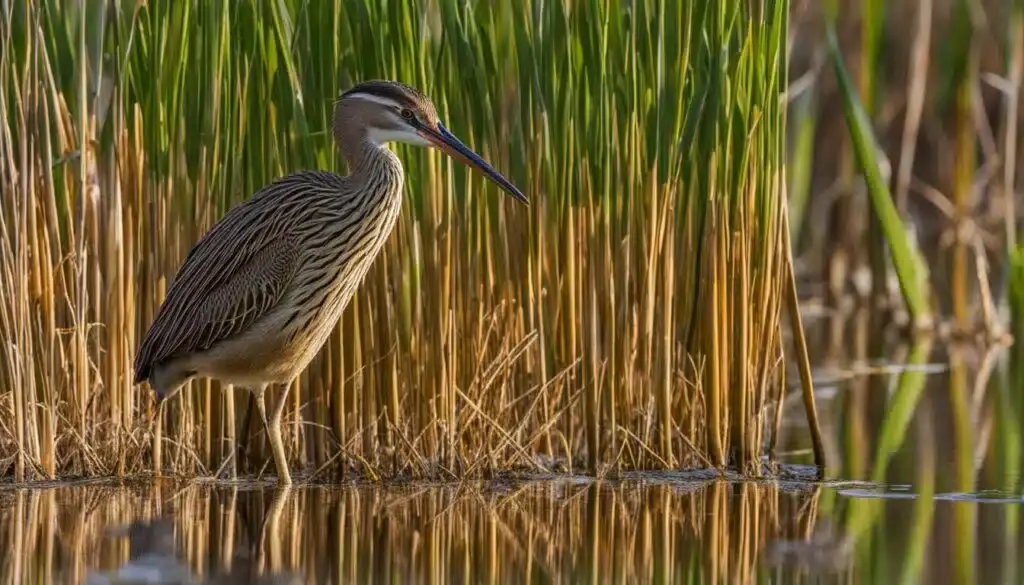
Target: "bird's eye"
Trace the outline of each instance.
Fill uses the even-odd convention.
[[[402,118],[406,119],[407,120],[411,120],[415,117],[414,116],[413,112],[409,109],[402,109],[400,114]]]

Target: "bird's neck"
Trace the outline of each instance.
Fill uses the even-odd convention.
[[[343,153],[347,160],[350,174],[349,178],[354,184],[363,186],[358,191],[366,196],[360,197],[362,204],[373,207],[378,206],[396,210],[400,205],[404,179],[404,169],[397,155],[385,146],[374,142],[365,137],[355,141],[347,142]],[[381,216],[381,220],[389,219],[392,214],[388,213]]]
[[[395,154],[383,144],[375,143],[365,129],[350,127],[341,131],[337,141],[341,151],[348,164],[349,172],[354,177],[366,179],[372,179],[384,172],[392,176],[404,177],[401,163]]]
[[[396,167],[401,171],[401,165],[397,156],[385,145],[376,144],[365,138],[356,146],[344,154],[352,175],[358,175],[368,173],[377,173],[385,168],[389,170]]]

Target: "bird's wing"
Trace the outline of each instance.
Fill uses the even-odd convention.
[[[206,349],[245,330],[280,301],[296,272],[299,252],[292,238],[287,207],[300,207],[304,204],[302,190],[309,186],[289,177],[272,185],[245,203],[234,208],[195,244],[182,265],[140,347],[135,362],[135,383],[148,379],[154,365],[172,357]]]
[[[282,237],[270,241],[265,245],[234,272],[229,279],[206,295],[203,305],[200,310],[195,339],[186,349],[190,351],[207,349],[219,341],[231,338],[246,329],[258,318],[277,305],[292,279],[297,262],[297,249],[286,239]]]

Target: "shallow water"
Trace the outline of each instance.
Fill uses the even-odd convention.
[[[829,464],[821,481],[815,481],[798,394],[787,397],[784,428],[778,446],[784,464],[772,478],[752,483],[716,479],[713,473],[630,473],[614,479],[581,477],[379,487],[367,484],[302,487],[282,491],[270,484],[191,481],[90,482],[18,489],[0,488],[0,583],[640,583],[1023,583],[1021,526],[1022,478],[1021,376],[1005,352],[874,346],[890,359],[880,361],[865,350],[872,345],[845,333],[814,340],[818,401]]]
[[[1018,507],[964,500],[877,498],[880,493],[906,493],[900,489],[878,490],[853,482],[819,486],[796,481],[731,483],[662,473],[654,480],[595,481],[588,478],[381,489],[363,486],[276,489],[271,486],[157,482],[122,487],[97,483],[40,490],[5,491],[0,519],[7,554],[0,562],[4,583],[657,583],[668,582],[975,583],[1015,583],[1022,548],[1016,532]]]

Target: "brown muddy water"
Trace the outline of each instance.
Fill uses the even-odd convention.
[[[709,473],[633,473],[611,478],[572,477],[515,479],[461,484],[298,486],[283,491],[270,484],[159,480],[0,487],[0,583],[297,583],[602,583],[1023,583],[1021,524],[1021,467],[1024,450],[1020,417],[1024,378],[1007,351],[890,346],[848,331],[814,340],[818,402],[830,466],[817,481],[797,394],[788,398],[778,449],[783,464],[769,480],[743,482]]]

